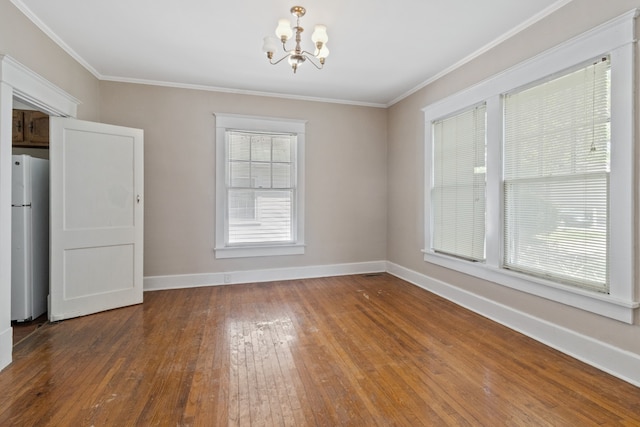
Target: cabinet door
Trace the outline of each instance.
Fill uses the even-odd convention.
[[[24,115],[23,111],[13,109],[12,132],[12,142],[20,142],[24,141]]]
[[[17,110],[13,109],[13,132],[12,137],[13,145],[19,147],[33,147],[48,148],[49,144],[49,116],[39,111],[23,110]]]
[[[25,139],[29,142],[29,145],[36,146],[49,146],[49,117],[47,114],[37,111],[25,111],[26,137]]]

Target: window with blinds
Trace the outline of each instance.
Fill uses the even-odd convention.
[[[295,157],[296,136],[288,134],[261,133],[231,130],[226,132],[227,147],[227,212],[228,220],[227,245],[237,245],[263,243],[285,243],[295,241],[294,215],[296,186]]]
[[[486,176],[486,108],[484,104],[451,117],[433,122],[433,183],[431,199],[433,237],[432,246],[433,251],[472,260],[483,260],[485,256],[485,198]]]
[[[506,94],[504,100],[503,186],[504,190],[504,267],[536,276],[601,292],[608,292],[608,272],[609,216],[608,207],[610,160],[610,60],[605,58],[583,68],[534,86]]]

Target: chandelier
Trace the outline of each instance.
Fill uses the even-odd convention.
[[[305,15],[306,11],[304,7],[299,6],[295,6],[290,9],[291,14],[296,17],[296,26],[292,28],[289,19],[285,18],[279,20],[275,33],[278,37],[284,51],[286,55],[274,62],[273,57],[277,49],[278,40],[271,36],[264,37],[263,51],[266,53],[270,63],[275,65],[287,59],[295,74],[299,66],[308,60],[318,69],[322,69],[329,51],[326,45],[328,38],[325,25],[316,25],[311,38],[315,45],[315,51],[313,54],[301,48],[301,33],[305,30],[300,25],[300,18]],[[289,51],[285,45],[289,39],[293,36],[295,30],[295,47]]]

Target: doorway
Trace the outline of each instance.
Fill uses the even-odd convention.
[[[15,98],[49,115],[50,161],[49,183],[50,195],[49,214],[50,258],[48,319],[58,321],[143,302],[143,130],[75,119],[78,102],[63,91],[6,56],[0,57],[0,158],[0,369],[11,362],[12,347],[11,308],[11,218],[12,145],[11,138],[13,102]]]
[[[13,107],[16,100],[52,116],[76,117],[79,101],[25,67],[7,55],[0,55],[0,369],[11,363],[13,344],[13,329],[11,325],[11,192],[11,161],[13,152],[12,137]]]
[[[49,195],[49,115],[14,97],[12,115],[12,265],[11,326],[13,330],[13,347],[47,323],[47,317],[49,286]]]

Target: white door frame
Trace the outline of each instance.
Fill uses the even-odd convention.
[[[77,112],[77,107],[80,101],[24,66],[7,55],[0,55],[0,369],[6,367],[12,360],[13,335],[11,323],[11,166],[12,144],[11,140],[13,99],[17,98],[30,104],[51,115],[76,118]]]

